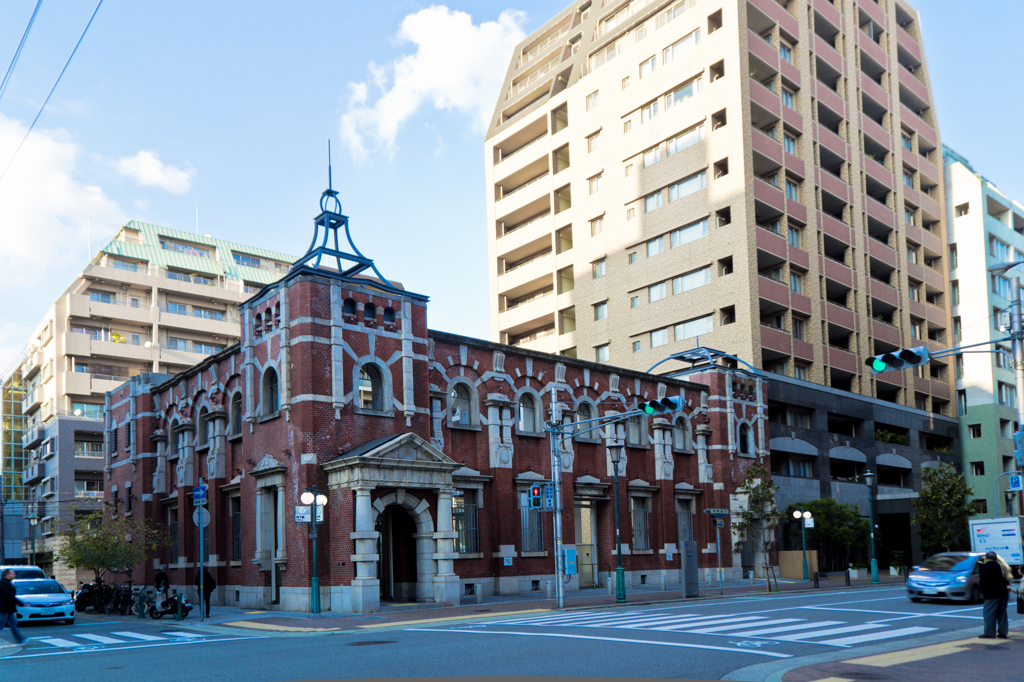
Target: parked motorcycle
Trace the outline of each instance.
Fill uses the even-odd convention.
[[[150,618],[159,619],[166,615],[173,617],[177,614],[177,593],[164,599],[161,608],[155,603],[150,606],[149,611]],[[181,612],[183,618],[187,616],[193,607],[186,596],[181,595]]]

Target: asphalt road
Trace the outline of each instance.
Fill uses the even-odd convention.
[[[75,679],[177,681],[186,677],[197,680],[282,680],[389,677],[562,676],[765,680],[802,665],[892,651],[981,633],[981,606],[948,602],[910,603],[903,588],[886,587],[825,593],[764,595],[644,607],[625,607],[538,613],[454,622],[437,621],[444,611],[426,611],[421,622],[391,627],[325,634],[282,633],[199,626],[198,622],[81,616],[74,626],[52,625],[25,627],[22,633],[33,638],[22,652],[0,659],[0,678],[6,682]],[[1020,616],[1012,615],[1010,627],[1021,625]]]

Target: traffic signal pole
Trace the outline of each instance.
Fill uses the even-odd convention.
[[[554,385],[551,389],[551,402],[552,416],[550,440],[551,444],[551,456],[552,476],[555,492],[554,529],[554,544],[556,564],[556,581],[555,588],[557,608],[564,609],[564,587],[565,561],[562,543],[562,521],[561,456],[560,452],[563,432],[561,420],[561,411],[558,404],[556,390]]]
[[[1011,291],[1011,334],[1016,384],[1016,405],[1018,417],[1018,433],[1015,439],[1015,457],[1019,473],[1024,467],[1024,419],[1024,324],[1022,320],[1020,277],[1015,275],[1012,280]],[[1024,492],[1022,492],[1020,507],[1024,516]],[[999,501],[998,497],[993,501],[998,511]]]

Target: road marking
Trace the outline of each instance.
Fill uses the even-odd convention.
[[[56,647],[66,648],[73,647],[84,646],[82,645],[65,639],[57,638],[40,638],[36,641]]]
[[[791,658],[791,655],[742,648],[724,647],[673,642],[592,636],[557,633],[475,630],[421,629],[410,629],[410,631],[450,633],[454,632],[471,634],[501,635],[576,639],[615,642],[637,644],[720,651],[732,653],[741,653],[779,658]]]
[[[878,624],[863,624],[838,628],[834,628],[829,630],[817,631],[792,635],[788,635],[772,638],[787,641],[797,641],[809,639],[817,637],[823,637],[835,634],[842,634],[850,632],[857,632],[885,627],[884,625]]]
[[[264,637],[235,637],[229,638],[198,640],[185,639],[174,641],[150,644],[141,644],[122,647],[77,647],[70,649],[37,654],[24,654],[7,657],[13,660],[18,660],[27,658],[57,656],[62,655],[81,655],[93,653],[128,650],[136,650],[144,648],[150,648],[187,645],[258,639],[264,639]]]
[[[191,639],[204,638],[209,635],[200,634],[191,632],[179,631],[167,631],[160,634],[175,637],[179,637],[187,639]]]
[[[343,628],[321,628],[307,627],[285,626],[269,624],[251,621],[237,621],[223,623],[222,625],[230,627],[287,632],[325,632],[341,630]]]
[[[750,621],[766,621],[767,617],[749,616],[744,617],[724,618],[719,617],[719,619],[714,621],[714,624],[721,624],[746,621],[751,625],[758,625]],[[662,626],[651,628],[652,630],[663,631],[673,631],[698,627],[705,625],[711,625],[711,622],[706,622],[699,624],[692,623]]]
[[[748,637],[761,637],[777,633],[781,633],[825,627],[844,624],[846,622],[840,621],[824,621],[820,622],[814,622],[791,626],[772,628],[761,630],[747,630],[732,633],[732,636]]]
[[[965,645],[982,643],[977,637],[968,639],[949,642],[861,658],[845,660],[845,663],[876,667],[887,667],[929,659],[962,651],[971,650]],[[1010,640],[984,640],[989,644],[1003,644]]]
[[[102,644],[124,644],[125,642],[121,640],[96,634],[80,634],[76,635],[77,638],[85,639]]]
[[[533,609],[529,610],[514,611],[499,613],[495,613],[466,616],[453,616],[441,618],[436,618],[413,621],[407,621],[358,626],[359,629],[370,629],[428,623],[455,621],[484,618],[493,618],[508,615],[514,615],[534,613],[550,613],[551,609]]]
[[[640,619],[614,620],[603,623],[594,624],[586,623],[580,624],[584,627],[613,627],[635,629],[643,629],[659,625],[664,625],[680,623],[688,623],[698,621],[704,621],[714,618],[723,618],[723,615],[715,616],[702,616],[694,614],[693,615],[662,617],[652,618],[648,617]],[[577,625],[577,623],[572,623],[572,625]]]
[[[500,621],[504,623],[520,623],[543,624],[551,622],[561,622],[577,620],[583,618],[587,619],[594,618],[629,617],[643,615],[643,612],[624,612],[617,615],[619,616],[609,616],[606,612],[599,614],[591,612],[575,613],[507,620]]]
[[[163,641],[167,638],[126,631],[124,632],[113,632],[109,634],[144,641]]]
[[[936,630],[938,628],[918,627],[911,627],[907,628],[872,633],[818,642],[816,643],[834,646],[850,646],[856,644],[905,636],[911,636]]]
[[[751,626],[747,623],[703,628],[690,631],[690,634],[710,634],[720,632],[724,632],[742,630]],[[804,619],[785,619],[769,620],[758,624],[760,625],[780,625],[786,623],[804,622]],[[820,623],[815,625],[820,627]],[[784,630],[789,628],[780,628]]]
[[[819,610],[845,612],[864,613],[869,613],[883,615],[889,615],[908,616],[912,617],[926,615],[923,614],[903,612],[883,611],[864,609],[838,609],[827,606],[807,606],[798,608],[808,610]]]

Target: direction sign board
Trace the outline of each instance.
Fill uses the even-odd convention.
[[[804,528],[807,529],[813,529],[814,527],[814,521],[813,517],[806,517],[808,518],[804,518]]]
[[[1024,491],[1024,476],[1017,474],[1008,476],[1008,490],[1013,491]]]
[[[545,484],[543,490],[543,509],[551,511],[555,511],[555,490],[553,484]]]
[[[207,504],[207,486],[203,485],[204,486],[197,486],[193,487],[192,495],[193,497],[193,503],[198,506]]]
[[[295,523],[310,523],[311,515],[311,506],[307,505],[297,505],[294,510],[295,512]],[[324,506],[320,505],[317,510],[317,523],[322,523],[324,518]]]
[[[195,510],[192,517],[194,525],[203,527],[203,528],[207,527],[210,521],[210,515],[207,509],[203,507],[200,507]]]
[[[709,508],[704,510],[706,514],[716,518],[726,517],[730,515],[730,511],[728,509],[714,508]]]
[[[715,522],[716,527],[721,528],[725,526],[724,518],[718,517],[716,517]]]

